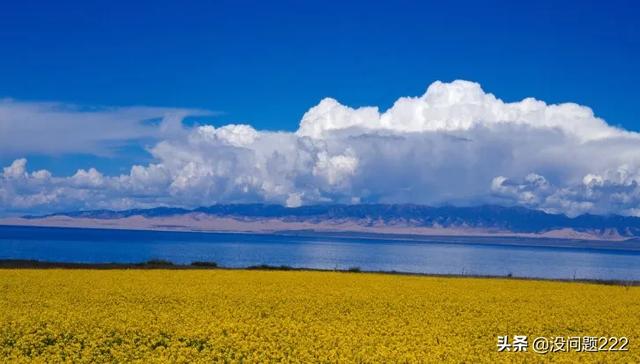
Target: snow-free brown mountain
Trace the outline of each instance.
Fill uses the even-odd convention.
[[[625,240],[640,237],[640,218],[614,215],[605,216],[595,215],[584,215],[572,217],[519,207],[506,207],[491,205],[468,207],[435,207],[407,204],[312,205],[292,208],[279,205],[257,204],[223,204],[191,209],[164,207],[118,211],[100,210],[67,212],[47,215],[0,219],[0,224],[12,225],[78,227],[129,229],[192,231],[280,232],[285,231],[344,232],[403,234],[434,236],[499,236],[532,237],[586,240]]]

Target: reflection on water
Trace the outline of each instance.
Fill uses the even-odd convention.
[[[0,259],[32,259],[63,262],[140,262],[152,259],[165,259],[177,263],[189,263],[193,261],[214,261],[223,266],[240,267],[263,264],[326,269],[344,269],[355,267],[366,270],[443,274],[510,275],[524,277],[640,280],[640,253],[636,251],[615,251],[596,249],[559,248],[499,245],[460,244],[355,238],[336,238],[246,234],[215,234],[48,228],[0,227]]]

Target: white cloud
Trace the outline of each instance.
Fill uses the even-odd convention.
[[[103,186],[104,182],[104,176],[98,171],[95,168],[91,168],[87,171],[80,169],[70,178],[70,182],[75,186],[83,188],[98,188]]]
[[[201,141],[205,143],[213,143],[217,142],[234,146],[240,147],[249,145],[254,142],[259,135],[257,131],[250,126],[246,125],[241,125],[231,124],[216,129],[216,128],[210,125],[201,126],[196,129],[196,133],[192,134],[192,139],[196,142]]]
[[[3,177],[7,179],[15,179],[22,178],[26,177],[26,166],[27,160],[24,158],[15,160],[10,166],[3,168]]]
[[[83,208],[123,208],[162,205],[195,206],[232,202],[274,202],[291,206],[327,202],[355,203],[384,202],[470,205],[484,203],[514,204],[573,215],[587,212],[637,215],[640,210],[640,135],[610,126],[586,107],[574,104],[548,105],[532,98],[509,104],[482,90],[478,83],[455,81],[451,83],[434,82],[421,97],[402,97],[387,111],[380,113],[377,107],[349,108],[328,97],[305,113],[296,132],[257,131],[249,125],[203,126],[184,129],[178,117],[173,117],[159,128],[172,129],[149,150],[155,161],[147,166],[134,165],[127,175],[105,176],[89,166],[70,177],[53,177],[45,171],[27,173],[25,160],[18,160],[4,170],[0,184],[0,200],[7,211],[43,211]],[[93,128],[106,128],[97,121]]]
[[[403,97],[397,100],[392,108],[381,114],[376,107],[367,107],[352,109],[342,105],[332,99],[325,99],[318,105],[312,108],[303,116],[298,135],[320,138],[332,131],[353,128],[369,130],[385,130],[399,132],[424,132],[433,131],[448,132],[469,130],[477,126],[489,127],[504,123],[550,129],[556,128],[583,141],[626,135],[624,131],[607,125],[603,120],[595,117],[590,108],[571,103],[552,105],[530,98],[515,103],[506,103],[489,93],[485,93],[479,84],[467,81],[458,80],[451,83],[434,82],[427,90],[425,94],[419,97]]]
[[[328,184],[333,186],[341,183],[347,180],[354,175],[355,175],[358,164],[358,159],[355,157],[352,149],[347,149],[345,155],[328,156],[327,152],[322,151],[317,154],[317,160],[313,168],[313,175],[318,176],[323,176]]]
[[[84,108],[76,105],[48,102],[21,102],[10,99],[0,99],[0,154],[5,155],[84,153],[104,155],[113,154],[118,147],[143,140],[155,140],[175,134],[176,130],[181,130],[180,121],[186,116],[212,115],[207,110],[148,107],[118,107]]]

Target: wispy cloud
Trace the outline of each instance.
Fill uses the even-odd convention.
[[[168,134],[176,131],[173,123],[187,116],[195,116],[210,115],[214,113],[205,110],[151,107],[90,107],[50,102],[23,102],[10,99],[0,99],[0,152],[4,155],[49,154],[83,153],[101,155],[109,155],[125,145],[143,140],[152,141],[172,136]]]

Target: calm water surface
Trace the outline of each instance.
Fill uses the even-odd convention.
[[[263,264],[326,269],[358,267],[364,270],[373,270],[441,274],[510,275],[524,277],[640,280],[640,251],[548,247],[436,242],[419,242],[407,240],[386,240],[366,238],[270,235],[251,234],[158,232],[85,229],[16,227],[0,227],[0,259],[33,259],[46,261],[98,263],[118,262],[123,263],[141,262],[152,259],[164,259],[184,264],[194,261],[214,261],[220,265],[230,267],[244,267]]]

